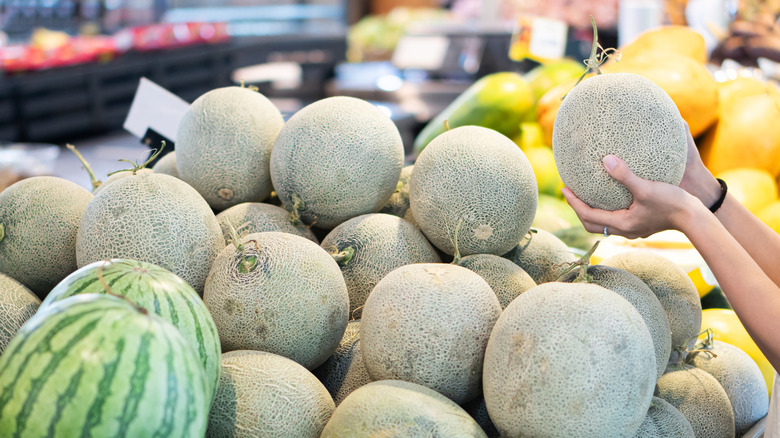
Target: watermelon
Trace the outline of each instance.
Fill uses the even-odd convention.
[[[79,436],[102,437],[204,437],[208,418],[207,382],[205,373],[194,351],[175,327],[163,319],[114,296],[86,294],[65,299],[39,312],[23,326],[0,358],[0,437],[72,437]]]
[[[127,259],[114,259],[116,260],[94,262],[79,269],[62,280],[49,294],[41,304],[41,309],[45,309],[54,303],[70,296],[87,293],[118,294],[128,299],[137,306],[144,308],[173,324],[196,351],[208,377],[208,398],[211,400],[219,380],[221,349],[220,342],[214,320],[203,302],[193,288],[181,278],[166,269],[150,263]],[[101,282],[100,277],[105,281],[105,285]]]

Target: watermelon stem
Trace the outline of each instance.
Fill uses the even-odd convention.
[[[90,178],[93,192],[102,184],[102,181],[98,180],[95,175],[91,167],[82,155],[76,148],[73,144],[66,144],[66,147],[73,152],[81,162],[84,168],[88,173]]]
[[[356,250],[352,246],[348,246],[341,251],[331,254],[334,259],[340,266],[344,266],[350,262],[354,256]]]
[[[104,265],[111,264],[111,261],[105,260],[102,264],[98,265],[96,272],[97,279],[103,287],[107,294],[122,299],[130,304],[140,313],[144,315],[148,315],[148,310],[144,308],[139,306],[134,302],[125,296],[113,292],[103,276],[102,271]]]
[[[166,144],[167,143],[163,140],[161,144],[160,148],[154,150],[151,156],[144,162],[140,164],[127,159],[120,159],[117,161],[130,163],[134,166],[130,169],[122,169],[106,174],[109,176],[120,172],[127,171],[131,171],[134,176],[137,172],[145,168],[159,156],[163,150]]]
[[[594,72],[598,75],[602,74],[600,66],[612,57],[615,57],[616,61],[619,61],[621,56],[621,52],[614,48],[603,48],[598,41],[598,33],[595,21],[592,15],[590,15],[590,19],[593,30],[593,41],[590,54],[588,59],[582,60],[586,67],[586,69],[572,88],[576,87],[589,73]],[[562,101],[568,93],[566,93],[561,98]]]

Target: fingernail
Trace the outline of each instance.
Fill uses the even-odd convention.
[[[603,158],[603,162],[605,166],[608,170],[611,170],[615,168],[617,164],[617,160],[612,155],[608,155]]]

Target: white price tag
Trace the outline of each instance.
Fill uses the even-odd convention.
[[[539,17],[535,17],[533,21],[529,45],[529,52],[532,57],[543,59],[558,59],[564,57],[567,41],[567,34],[568,28],[565,22],[558,20]]]
[[[124,124],[124,129],[142,139],[149,128],[175,143],[179,122],[191,104],[146,78],[142,77]]]
[[[442,66],[450,43],[449,39],[443,36],[404,36],[399,40],[392,57],[392,62],[395,67],[402,69],[408,68],[430,70],[439,70]]]

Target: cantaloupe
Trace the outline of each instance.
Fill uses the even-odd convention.
[[[483,373],[483,390],[489,414],[502,436],[591,437],[633,436],[643,421],[649,408],[656,378],[655,355],[651,336],[641,316],[631,303],[615,293],[595,284],[551,282],[539,285],[523,293],[504,310],[495,325],[486,349]]]
[[[672,365],[658,381],[655,392],[656,396],[667,401],[680,411],[690,423],[696,437],[719,438],[735,438],[735,423],[734,414],[728,396],[723,388],[712,375],[701,369],[691,366],[684,366]]]
[[[275,140],[284,123],[281,113],[273,103],[260,93],[247,88],[232,86],[212,90],[197,98],[183,116],[178,127],[176,147],[176,163],[179,177],[194,187],[216,211],[244,202],[258,202],[264,200],[272,190],[269,166],[271,151]]]
[[[0,273],[0,356],[3,353],[10,340],[15,336],[17,332],[36,312],[40,306],[41,300],[31,291],[19,282],[8,276]]]
[[[685,350],[692,350],[697,341],[697,336],[700,331],[702,313],[701,302],[695,287],[689,276],[678,266],[670,260],[660,255],[637,251],[627,251],[604,259],[600,264],[625,270],[633,274],[646,283],[659,300],[666,313],[671,331],[671,344],[672,352],[670,356],[670,361],[675,362]]]
[[[8,187],[0,193],[0,271],[26,286],[40,298],[44,298],[55,285],[78,267],[76,254],[77,232],[83,215],[93,197],[91,193],[77,184],[63,178],[47,176],[37,176],[24,179]]]
[[[648,328],[653,342],[656,360],[657,378],[662,376],[666,368],[671,352],[671,332],[668,319],[665,311],[659,300],[650,288],[639,278],[627,271],[612,267],[600,265],[589,266],[587,271],[588,277],[588,282],[594,283],[613,291],[630,302],[640,314]],[[579,268],[570,274],[564,281],[575,281],[580,273]]]
[[[400,217],[404,217],[409,207],[409,188],[408,184],[414,165],[412,164],[403,167],[399,179],[396,189],[388,201],[379,212],[390,214]]]
[[[314,375],[320,380],[331,395],[337,407],[352,391],[372,381],[363,362],[360,347],[360,320],[352,320],[348,324],[338,348],[324,363],[313,371]]]
[[[328,253],[310,240],[290,233],[274,232],[262,232],[248,235],[240,239],[239,249],[234,242],[227,246],[213,262],[205,284],[203,299],[216,324],[223,352],[245,349],[266,351],[289,358],[311,370],[325,362],[339,345],[348,321],[349,301],[345,282],[338,265]]]
[[[488,438],[501,438],[499,433],[489,416],[486,403],[484,397],[480,397],[475,399],[463,406],[466,411],[479,425],[486,434]]]
[[[527,290],[537,285],[533,279],[525,270],[509,260],[492,254],[475,254],[461,258],[457,263],[458,265],[466,268],[478,274],[485,279],[498,298],[502,309],[506,307],[512,300]]]
[[[554,281],[579,258],[570,250],[564,242],[548,231],[534,228],[521,238],[513,249],[504,256],[525,270],[532,278],[538,284]]]
[[[153,165],[152,170],[156,173],[161,173],[176,177],[179,177],[176,161],[176,151],[171,151],[164,155]]]
[[[321,438],[401,437],[454,438],[482,438],[487,437],[477,423],[456,403],[433,390],[421,385],[404,381],[384,380],[370,383],[357,389],[351,394],[337,407],[323,431]]]
[[[629,73],[615,73],[594,76],[583,81],[566,95],[556,116],[553,131],[553,150],[557,167],[564,183],[578,197],[592,207],[608,210],[627,209],[633,200],[630,192],[606,172],[602,160],[605,155],[612,154],[624,160],[632,171],[641,178],[678,185],[682,179],[687,155],[687,140],[684,122],[675,104],[663,89],[644,77]]]
[[[201,295],[209,268],[219,252],[225,245],[223,236],[213,211],[199,193],[182,180],[165,174],[143,173],[122,178],[107,186],[89,202],[78,227],[75,250],[78,266],[82,267],[93,262],[117,258],[131,259],[154,264],[173,272],[187,282]]]
[[[244,235],[268,231],[286,232],[304,237],[318,244],[318,239],[309,227],[301,224],[296,224],[290,220],[289,213],[283,208],[269,204],[257,202],[246,202],[227,208],[216,215],[226,241],[230,242],[231,234],[229,222],[240,235]]]
[[[734,414],[736,436],[742,436],[759,420],[768,414],[769,402],[767,387],[760,369],[753,359],[736,346],[721,341],[715,340],[703,350],[693,354],[690,363],[712,375],[722,386],[729,398]]]
[[[270,165],[273,185],[286,209],[294,211],[305,223],[329,230],[352,217],[378,211],[387,203],[397,186],[404,161],[404,151],[400,133],[391,119],[375,106],[361,99],[343,96],[337,96],[320,100],[305,107],[293,115],[285,124],[274,144]]]
[[[387,274],[394,269],[404,265],[415,263],[436,263],[441,261],[440,257],[419,229],[399,217],[383,213],[371,213],[353,218],[335,227],[322,241],[321,247],[330,253],[338,262],[347,285],[350,303],[350,314],[352,318],[360,318],[361,309],[374,286]]]
[[[432,243],[445,253],[453,255],[456,230],[459,251],[462,256],[481,253],[501,255],[513,248],[528,231],[535,215],[538,195],[536,181],[529,161],[515,143],[498,132],[478,126],[463,126],[443,133],[430,142],[417,159],[409,182],[410,194],[410,208],[417,224]]]
[[[646,417],[636,434],[634,438],[664,438],[668,437],[687,438],[696,438],[690,423],[682,413],[672,405],[663,399],[654,396]]]
[[[222,354],[222,371],[215,399],[210,411],[206,436],[216,438],[229,437],[255,437],[262,436],[286,438],[318,438],[335,409],[334,401],[320,381],[302,366],[289,359],[268,352],[240,350]]]
[[[450,264],[419,263],[402,266],[392,271],[379,281],[366,301],[361,322],[361,346],[364,364],[373,380],[394,379],[414,382],[435,390],[459,404],[467,402],[481,394],[481,373],[485,347],[493,325],[501,312],[499,301],[485,280],[477,274],[465,268]]]

